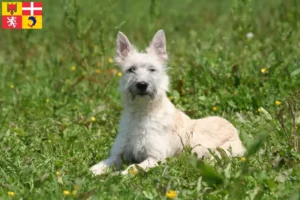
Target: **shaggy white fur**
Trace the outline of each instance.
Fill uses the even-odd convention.
[[[209,117],[195,120],[191,119],[182,112],[176,109],[166,95],[168,89],[169,79],[167,73],[166,62],[168,58],[166,50],[166,42],[165,35],[163,30],[159,30],[155,35],[145,53],[138,52],[123,33],[119,32],[117,38],[117,48],[115,61],[120,67],[124,75],[121,79],[119,87],[122,97],[124,107],[119,126],[119,131],[108,158],[95,165],[90,169],[94,175],[99,175],[105,173],[107,168],[113,165],[120,169],[122,165],[121,154],[128,163],[136,163],[142,168],[146,170],[157,165],[157,161],[164,162],[167,157],[171,157],[182,150],[184,146],[188,145],[192,147],[192,151],[197,154],[199,158],[206,156],[210,156],[208,148],[214,151],[218,147],[224,149],[228,154],[234,156],[244,154],[244,148],[235,127],[225,119],[218,117]],[[121,173],[126,175],[131,167],[136,168],[134,164]]]

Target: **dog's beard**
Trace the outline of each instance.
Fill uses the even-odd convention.
[[[134,91],[136,90],[129,89],[127,95],[131,97],[132,101],[134,101],[138,98],[149,98],[149,100],[153,100],[155,99],[157,95],[157,91],[156,89],[152,89],[148,91],[144,92]]]

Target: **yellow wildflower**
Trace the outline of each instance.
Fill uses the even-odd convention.
[[[108,61],[110,64],[113,63],[113,59],[112,58],[108,58]]]
[[[72,193],[73,196],[76,196],[77,192],[77,190],[73,190]]]
[[[213,111],[217,111],[217,107],[215,105],[212,109]]]
[[[242,162],[246,162],[246,158],[244,157],[242,157],[241,160]]]
[[[73,65],[71,68],[72,71],[75,71],[76,69],[75,65],[74,67]]]
[[[261,108],[258,108],[258,112],[261,112]]]
[[[117,76],[121,77],[122,76],[122,72],[118,72],[117,75]]]
[[[63,193],[65,196],[69,196],[70,195],[70,191],[66,190],[64,190]]]
[[[278,107],[281,103],[280,101],[276,100],[275,103]]]
[[[56,175],[60,177],[61,175],[62,177],[62,173],[58,171],[57,170]]]
[[[96,118],[95,117],[91,117],[90,120],[94,122],[95,120],[96,122]]]
[[[129,172],[131,172],[129,173],[133,175],[137,173],[137,170],[133,168],[131,168]]]
[[[261,74],[262,72],[263,74],[267,72],[267,68],[262,68],[261,70]]]
[[[177,197],[177,192],[173,190],[169,190],[166,194],[167,197],[171,199],[173,199]]]
[[[14,87],[14,85],[11,84],[10,87],[12,90]]]
[[[8,195],[12,197],[16,196],[14,195],[16,194],[12,191],[8,191]]]
[[[101,72],[101,70],[100,69],[96,69],[96,73],[100,74]]]

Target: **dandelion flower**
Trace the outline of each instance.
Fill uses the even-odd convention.
[[[110,64],[113,63],[113,59],[112,58],[108,58],[108,61]]]
[[[213,111],[217,111],[217,107],[215,105],[212,109]]]
[[[117,76],[121,77],[122,76],[122,72],[118,72],[117,75]]]
[[[8,191],[8,195],[12,197],[16,196],[14,195],[16,194],[12,191]]]
[[[75,71],[76,69],[75,65],[74,67],[73,65],[71,68],[72,71]]]
[[[99,74],[101,73],[101,70],[100,69],[96,69],[96,73]]]
[[[278,107],[281,103],[280,101],[276,100],[275,103]]]
[[[129,173],[133,175],[137,173],[137,170],[133,168],[132,169],[131,168],[129,172],[131,172]]]
[[[95,120],[96,122],[96,118],[95,117],[91,117],[90,120],[94,122]]]
[[[10,88],[13,89],[14,87],[14,85],[10,85]]]
[[[242,162],[246,162],[246,158],[244,157],[242,157],[241,160]]]
[[[77,190],[73,190],[72,193],[73,196],[76,196],[77,192]]]
[[[251,32],[250,32],[246,34],[247,39],[252,39],[254,36],[255,35]]]
[[[265,74],[267,72],[267,68],[262,68],[261,71],[261,73]]]
[[[258,108],[258,112],[261,112],[261,108]]]
[[[70,191],[66,190],[64,190],[63,193],[65,196],[69,196],[70,195]]]
[[[173,199],[177,197],[177,192],[173,190],[169,190],[166,194],[167,197],[171,199]]]

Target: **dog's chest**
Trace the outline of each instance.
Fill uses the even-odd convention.
[[[140,162],[149,157],[154,157],[157,159],[164,159],[171,151],[170,147],[172,146],[170,143],[172,139],[171,125],[169,124],[167,119],[160,116],[133,116],[127,121],[127,125],[126,143],[124,151],[124,157],[127,161],[132,162]]]

